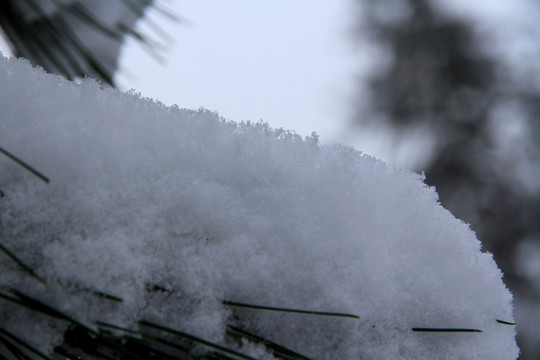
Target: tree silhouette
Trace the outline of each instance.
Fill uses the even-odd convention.
[[[505,69],[500,60],[483,51],[470,23],[446,15],[429,0],[410,0],[401,2],[401,18],[387,19],[395,2],[362,0],[361,4],[366,14],[359,36],[369,37],[375,42],[389,50],[392,60],[387,69],[370,77],[369,82],[373,101],[366,115],[365,108],[359,109],[354,117],[355,124],[362,126],[380,121],[397,133],[407,134],[407,130],[423,127],[434,139],[429,161],[414,170],[425,171],[427,183],[436,187],[442,204],[457,217],[469,223],[484,245],[484,249],[490,251],[505,274],[505,282],[516,295],[517,306],[522,301],[540,304],[540,292],[532,290],[531,280],[518,271],[517,255],[521,244],[526,241],[539,242],[540,226],[540,193],[528,190],[520,181],[511,159],[517,159],[531,170],[539,163],[516,148],[506,149],[506,154],[502,155],[500,140],[496,135],[496,112],[510,104],[521,113],[503,120],[507,126],[521,116],[524,120],[525,133],[532,139],[533,150],[540,136],[535,120],[540,114],[540,92],[528,83],[510,82],[504,75]],[[523,351],[522,359],[537,359],[540,354],[540,337],[525,326],[518,333],[518,340]],[[530,78],[538,78],[539,73],[530,73]]]

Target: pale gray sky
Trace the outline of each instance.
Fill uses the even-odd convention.
[[[348,100],[354,92],[353,74],[358,66],[348,37],[351,27],[351,0],[297,0],[293,1],[251,0],[224,1],[220,0],[176,0],[162,2],[190,21],[186,26],[167,22],[155,10],[148,13],[151,19],[157,20],[175,39],[166,56],[166,64],[161,66],[145,53],[135,41],[128,42],[121,61],[126,70],[123,74],[134,73],[134,77],[122,76],[117,78],[124,88],[135,88],[145,96],[156,98],[168,105],[177,104],[181,107],[192,108],[204,107],[218,112],[224,117],[237,121],[267,121],[272,126],[295,130],[301,136],[315,131],[320,134],[323,141],[338,141],[350,113]],[[152,30],[141,25],[148,34]]]

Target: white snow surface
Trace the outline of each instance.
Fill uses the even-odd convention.
[[[96,319],[136,329],[138,320],[146,319],[223,344],[226,325],[239,323],[258,334],[314,359],[516,359],[515,327],[498,323],[496,319],[512,321],[512,298],[491,255],[483,252],[473,232],[440,205],[435,190],[425,185],[420,175],[388,167],[382,162],[345,146],[320,146],[316,136],[303,138],[292,132],[269,128],[265,123],[238,123],[222,120],[215,112],[168,107],[133,93],[124,94],[87,79],[77,84],[34,68],[23,60],[0,58],[0,145],[51,178],[49,185],[0,154],[0,188],[6,195],[0,199],[0,241],[48,282],[45,288],[0,252],[0,285],[4,294],[12,287],[43,301],[94,327]],[[48,353],[61,341],[65,325],[0,299],[0,324]],[[225,307],[222,300],[278,307],[357,314],[361,319],[327,317]],[[481,329],[483,333],[424,333],[411,331],[415,327]],[[93,296],[85,288],[120,296],[124,301],[120,306]],[[246,343],[240,350],[260,359],[273,359],[260,348]],[[170,292],[149,291],[154,284]]]

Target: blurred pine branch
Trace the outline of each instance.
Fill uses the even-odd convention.
[[[114,87],[114,74],[117,69],[121,45],[127,36],[132,36],[157,60],[161,59],[159,51],[167,47],[143,33],[137,32],[134,28],[136,21],[143,16],[145,11],[149,6],[153,6],[170,21],[179,21],[179,17],[170,10],[160,7],[151,0],[86,0],[2,0],[0,4],[0,25],[15,55],[26,58],[35,65],[39,65],[47,71],[59,74],[70,80],[87,76],[94,77]],[[165,43],[170,42],[170,37],[154,22],[150,21],[151,28]]]

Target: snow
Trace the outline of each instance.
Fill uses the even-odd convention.
[[[252,331],[310,357],[320,359],[516,359],[515,326],[499,324],[496,319],[512,322],[512,298],[491,255],[481,251],[481,245],[470,228],[439,205],[436,190],[425,185],[420,175],[386,166],[383,162],[341,145],[320,146],[315,135],[303,139],[293,132],[271,128],[263,123],[238,123],[222,120],[216,112],[167,107],[156,101],[141,98],[134,92],[124,94],[87,79],[77,84],[46,73],[21,60],[1,58],[0,63],[0,146],[24,160],[51,179],[48,185],[6,157],[0,155],[0,188],[5,195],[0,200],[0,243],[21,258],[48,284],[44,287],[0,252],[0,289],[15,288],[65,312],[91,327],[99,320],[135,329],[137,320],[145,319],[223,344],[226,325],[240,323]],[[0,324],[17,335],[32,334],[29,342],[48,353],[60,342],[66,326],[0,299]],[[222,305],[223,300],[258,305],[355,314],[361,319],[329,317],[245,309]],[[481,333],[416,333],[412,328],[480,328]],[[85,288],[120,296],[125,301],[117,306],[91,296]],[[260,346],[247,343],[237,349],[256,358],[272,359]],[[153,284],[169,290],[162,293],[147,290]]]

